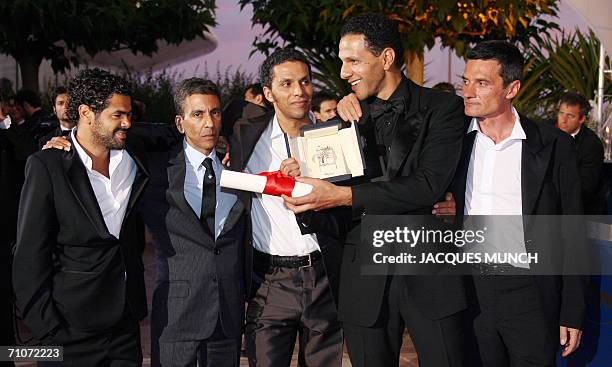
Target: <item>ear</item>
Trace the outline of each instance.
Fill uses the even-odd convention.
[[[508,85],[506,95],[506,99],[507,99],[511,100],[515,98],[519,91],[521,86],[521,82],[518,80],[514,80],[516,81],[513,81]]]
[[[183,129],[182,123],[183,119],[182,116],[176,115],[175,118],[175,124],[177,128],[178,131],[182,134],[186,133],[185,132],[184,127]]]
[[[259,105],[263,105],[264,101],[264,95],[262,94],[258,95],[254,98],[255,103]]]
[[[271,89],[266,86],[263,87],[263,92],[266,99],[267,100],[271,103],[274,103],[274,97],[272,93]]]
[[[584,116],[580,117],[579,122],[579,124],[583,124],[586,120],[586,116],[587,117],[585,114]]]
[[[80,120],[88,121],[87,122],[88,124],[92,124],[91,123],[95,117],[95,115],[93,111],[87,105],[83,104],[82,104],[78,106],[79,121]]]
[[[395,64],[396,56],[394,49],[389,47],[384,49],[381,53],[382,61],[384,70],[387,71]]]
[[[322,117],[320,113],[315,111],[314,112],[314,113],[316,120],[321,120],[321,116]]]

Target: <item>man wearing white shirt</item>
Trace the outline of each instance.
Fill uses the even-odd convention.
[[[500,40],[479,43],[469,54],[463,76],[463,87],[465,114],[473,118],[464,141],[462,154],[453,184],[458,214],[485,216],[498,222],[516,218],[514,229],[505,231],[495,240],[488,242],[486,251],[505,252],[530,252],[538,254],[542,263],[552,258],[569,259],[573,262],[586,264],[584,254],[581,250],[579,233],[571,233],[553,225],[551,221],[537,221],[537,216],[578,215],[582,213],[580,186],[573,143],[570,137],[545,124],[538,124],[517,113],[512,104],[521,86],[523,59],[518,48]],[[476,345],[467,349],[474,359],[468,365],[499,366],[553,366],[560,345],[563,356],[567,356],[578,347],[585,308],[586,278],[559,273],[551,275],[536,275],[541,269],[537,263],[521,267],[511,263],[486,263],[473,266],[474,296],[471,300]],[[511,216],[500,219],[499,215]]]
[[[106,365],[138,366],[143,364],[138,321],[147,315],[147,309],[141,252],[144,239],[142,221],[135,208],[148,181],[148,173],[137,151],[126,145],[127,131],[131,125],[131,92],[126,80],[99,69],[80,71],[69,84],[70,99],[69,114],[79,124],[70,137],[76,148],[69,151],[52,149],[35,153],[26,162],[26,177],[21,196],[17,232],[17,242],[13,266],[13,283],[18,306],[26,325],[42,345],[63,345],[63,362],[51,365],[97,366]]]
[[[285,207],[282,198],[263,194],[240,193],[240,197],[249,212],[252,226],[253,266],[253,278],[246,318],[245,341],[250,366],[289,366],[296,341],[299,337],[299,360],[301,365],[324,366],[341,366],[342,336],[334,299],[337,294],[338,273],[342,247],[338,241],[321,233],[304,234],[296,219],[296,215]],[[299,174],[299,167],[294,159],[288,157],[285,134],[291,137],[299,136],[301,126],[315,123],[314,116],[309,112],[313,91],[309,64],[301,53],[292,49],[283,49],[275,52],[265,60],[260,68],[260,76],[266,98],[274,107],[274,112],[259,117],[242,120],[236,123],[230,146],[231,166],[234,170],[256,173],[279,170],[283,173],[294,176]]]

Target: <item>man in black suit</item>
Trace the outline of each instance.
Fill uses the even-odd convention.
[[[570,137],[545,124],[538,124],[517,113],[511,103],[519,90],[524,61],[518,49],[507,42],[491,41],[481,43],[468,53],[463,79],[465,113],[473,118],[464,141],[463,150],[453,185],[458,215],[502,215],[523,218],[518,237],[525,251],[539,253],[541,263],[554,257],[566,263],[581,264],[579,269],[585,270],[586,259],[580,247],[580,235],[537,215],[578,215],[582,213],[580,185],[573,142]],[[483,366],[554,366],[556,354],[561,343],[563,356],[567,356],[579,346],[585,304],[586,278],[578,276],[534,276],[530,272],[547,271],[533,264],[527,269],[514,264],[480,264],[473,269],[474,297],[470,302],[475,314],[473,321],[477,347],[468,350],[478,352]]]
[[[54,89],[53,98],[53,111],[57,120],[57,126],[38,140],[40,149],[52,138],[56,136],[68,136],[71,129],[75,126],[75,122],[71,121],[68,117],[67,109],[68,103],[68,90],[63,86],[59,86]]]
[[[315,186],[311,194],[298,198],[286,198],[286,205],[297,212],[343,206],[350,207],[356,226],[348,234],[344,251],[340,281],[339,312],[353,366],[398,366],[404,327],[409,330],[422,366],[461,366],[463,362],[462,312],[466,307],[463,282],[457,277],[369,276],[360,273],[369,249],[360,247],[360,217],[369,214],[396,215],[402,214],[427,215],[435,202],[442,198],[453,177],[460,152],[465,120],[460,98],[444,92],[421,87],[408,80],[401,72],[403,50],[396,23],[381,14],[365,14],[349,19],[342,29],[338,53],[342,61],[341,77],[350,83],[354,92],[342,101],[355,109],[348,115],[339,109],[341,118],[356,121],[365,139],[366,171],[371,173],[377,169],[371,163],[379,163],[383,176],[369,182],[349,187],[336,186],[325,181],[303,178],[297,179]]]
[[[575,142],[580,179],[582,190],[582,196],[585,214],[590,215],[603,215],[607,213],[604,195],[605,188],[602,182],[601,175],[604,157],[604,151],[602,142],[596,134],[584,124],[591,107],[585,97],[579,94],[568,92],[560,99],[557,117],[556,126],[573,137]]]
[[[237,201],[236,194],[220,191],[219,180],[223,169],[222,156],[217,155],[215,148],[221,127],[220,93],[213,82],[197,78],[189,78],[180,83],[175,92],[176,126],[184,138],[167,151],[150,154],[151,184],[147,190],[143,204],[143,216],[155,242],[157,267],[152,309],[152,366],[195,366],[197,361],[200,366],[238,366],[244,313],[245,291],[247,287],[244,275],[250,273],[250,268],[244,269],[244,251],[250,252],[250,245],[246,246],[245,232],[247,224],[242,201]]]
[[[250,366],[289,366],[296,339],[299,338],[300,349],[298,358],[300,365],[325,366],[340,366],[342,358],[342,336],[334,299],[337,295],[338,279],[342,248],[337,240],[322,233],[310,233],[303,231],[293,213],[285,208],[281,197],[242,192],[238,195],[243,202],[249,219],[248,245],[253,247],[252,254],[247,254],[246,263],[253,264],[252,285],[246,317],[245,340]],[[280,49],[269,56],[260,66],[260,76],[266,98],[274,107],[274,112],[258,117],[241,120],[235,124],[231,145],[231,166],[233,170],[255,173],[280,170],[284,175],[299,176],[299,166],[296,160],[288,157],[285,134],[291,137],[299,136],[301,127],[315,122],[310,109],[312,90],[310,67],[304,55],[294,49]]]
[[[137,153],[126,144],[127,132],[131,124],[131,92],[127,81],[99,69],[80,71],[69,84],[69,118],[78,122],[70,137],[74,148],[69,151],[51,149],[35,153],[27,160],[26,177],[21,197],[17,231],[17,243],[13,267],[13,283],[18,305],[26,325],[42,345],[60,345],[64,347],[64,362],[58,365],[85,366],[119,365],[126,366],[141,366],[142,356],[138,322],[147,312],[142,260],[140,250],[144,241],[142,221],[134,210],[148,181],[148,174]]]

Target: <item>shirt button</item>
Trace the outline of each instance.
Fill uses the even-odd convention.
[[[385,126],[390,126],[391,123],[388,121],[384,123],[387,125]]]
[[[387,150],[390,151],[391,149],[390,145],[389,147],[388,145]]]
[[[216,248],[214,250],[214,254],[217,255],[221,254],[220,253],[220,250]]]

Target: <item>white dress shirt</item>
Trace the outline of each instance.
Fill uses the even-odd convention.
[[[76,137],[76,128],[71,133],[74,146],[79,156],[86,168],[89,179],[102,214],[108,231],[117,238],[119,237],[123,221],[137,169],[135,162],[125,150],[110,150],[109,174],[109,178],[92,169],[93,161],[80,145]]]
[[[231,209],[234,205],[237,199],[236,195],[234,194],[221,191],[220,182],[221,173],[224,168],[217,156],[214,148],[208,156],[195,149],[184,140],[183,143],[185,158],[185,164],[184,197],[199,219],[201,212],[203,185],[203,178],[206,173],[206,169],[202,163],[207,158],[211,158],[216,180],[215,234],[215,239],[218,237],[222,230],[228,215]]]
[[[496,144],[493,140],[483,133],[476,118],[472,119],[469,132],[477,131],[471,155],[466,182],[464,214],[471,215],[488,216],[479,218],[482,227],[487,227],[485,252],[525,252],[524,237],[522,218],[522,197],[521,174],[522,145],[526,135],[520,123],[518,112],[513,108],[513,113],[515,117],[514,127],[509,137]],[[514,264],[521,267],[529,267]],[[502,218],[498,216],[508,216]]]
[[[273,255],[286,256],[301,256],[320,249],[315,234],[302,235],[296,220],[295,214],[284,206],[283,198],[264,194],[256,194],[252,201],[253,246],[256,250]],[[288,158],[284,134],[275,115],[272,121],[267,127],[256,144],[252,154],[246,166],[246,171],[250,173],[277,171],[282,161]],[[311,113],[310,120],[314,123],[313,115]]]

